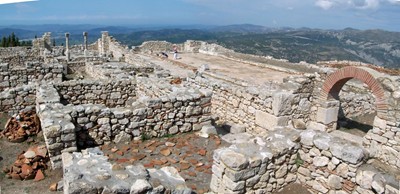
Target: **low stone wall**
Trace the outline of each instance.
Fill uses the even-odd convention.
[[[30,47],[8,47],[6,48],[0,48],[0,63],[7,63],[12,67],[23,67],[25,64],[25,62],[31,62],[33,61],[44,62],[44,58],[40,55],[40,51],[36,49],[30,49]]]
[[[11,89],[6,90],[0,93],[0,108],[1,112],[5,112],[11,115],[19,113],[22,110],[28,108],[34,108],[35,104],[36,96],[36,87],[33,85],[23,85],[25,86],[18,87]]]
[[[360,145],[355,144],[341,138],[333,136],[325,132],[311,130],[299,131],[287,128],[271,132],[267,136],[259,137],[254,137],[247,134],[234,134],[226,135],[222,139],[233,144],[228,148],[222,148],[214,151],[214,162],[212,168],[213,173],[210,187],[213,193],[270,193],[278,191],[288,184],[295,182],[304,185],[311,193],[353,193],[358,194],[371,193],[398,193],[400,189],[398,183],[393,176],[393,180],[375,168],[366,163],[370,153]]]
[[[356,173],[359,166],[363,164],[368,157],[368,154],[362,146],[352,144],[346,140],[331,136],[325,132],[309,130],[307,130],[301,133],[301,144],[302,148],[299,151],[299,155],[302,161],[304,162],[298,170],[298,181],[302,184],[307,186],[313,192],[327,193],[330,192],[339,192],[350,193],[354,192],[357,186],[356,181]]]
[[[8,63],[4,63],[0,64],[0,91],[5,90],[3,89],[15,87],[30,83],[43,81],[50,82],[62,82],[63,65],[59,64],[44,64],[35,62],[30,64],[30,62],[25,64],[25,67],[20,67],[10,68]]]
[[[272,133],[265,137],[249,137],[244,134],[238,134],[233,138],[237,142],[228,148],[224,148],[214,151],[212,171],[213,173],[210,185],[211,190],[216,193],[271,193],[279,190],[296,180],[297,164],[296,165],[297,156],[299,133],[291,130],[280,130]]]
[[[103,63],[95,62],[87,62],[85,66],[85,70],[87,74],[91,76],[94,79],[135,79],[134,75],[135,75],[138,68],[134,65],[126,63],[114,62]]]
[[[233,84],[223,83],[219,81],[202,78],[198,76],[190,81],[195,87],[206,88],[213,91],[212,108],[214,114],[220,117],[220,119],[244,125],[248,131],[253,131],[258,127],[274,131],[275,127],[293,125],[297,128],[304,128],[309,119],[309,114],[312,105],[310,99],[314,78],[311,74],[309,77],[300,77],[291,79],[282,84],[273,84],[255,87],[241,87]],[[292,123],[288,122],[293,119]]]
[[[109,107],[114,107],[123,106],[131,104],[136,96],[136,82],[133,80],[116,80],[88,80],[70,81],[59,83],[54,85],[63,100],[70,104],[78,105],[79,104],[103,104]]]
[[[376,170],[367,167],[365,163],[368,158],[372,156],[363,146],[352,143],[348,141],[321,131],[307,130],[301,133],[301,148],[298,153],[304,163],[299,167],[297,175],[298,179],[297,181],[306,186],[313,192],[324,193],[357,193],[361,194],[368,193],[398,193],[400,188],[397,182],[396,189],[389,184],[389,180],[385,180],[381,174]],[[395,157],[392,161],[396,162]]]
[[[53,86],[49,85],[45,86],[41,86],[37,93],[36,107],[41,123],[53,168],[60,168],[61,153],[75,151],[79,148],[86,147],[108,143],[112,141],[119,142],[129,141],[133,138],[146,137],[161,137],[168,134],[173,134],[199,130],[205,125],[211,124],[211,92],[207,91],[197,91],[177,92],[158,98],[147,98],[135,103],[134,106],[122,108],[108,108],[104,105],[99,105],[87,104],[75,106],[71,105],[63,106],[60,102],[60,97]]]
[[[374,128],[367,133],[364,138],[363,142],[366,146],[370,150],[371,156],[382,159],[381,161],[397,168],[400,169],[400,122],[392,122],[384,120],[376,116],[374,120]]]
[[[147,41],[143,43],[139,46],[134,49],[144,53],[148,53],[153,54],[151,53],[166,52],[172,52],[173,50],[173,46],[176,45],[178,49],[178,52],[182,52],[184,47],[183,44],[175,44],[165,41]]]

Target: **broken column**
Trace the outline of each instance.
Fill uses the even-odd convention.
[[[102,32],[101,43],[101,50],[100,55],[102,56],[106,56],[106,54],[108,50],[108,40],[107,40],[109,33],[108,35],[108,31],[102,31],[101,34]]]
[[[86,58],[88,54],[87,51],[88,53],[87,49],[88,51],[88,46],[87,39],[88,33],[87,32],[83,32],[84,40],[84,55]]]
[[[67,61],[70,61],[70,57],[69,46],[69,38],[70,34],[69,33],[65,33],[66,43],[66,49],[65,53],[67,58]]]

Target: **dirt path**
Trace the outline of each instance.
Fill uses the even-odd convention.
[[[291,74],[270,69],[261,67],[254,66],[246,63],[238,62],[230,60],[217,56],[208,55],[199,53],[184,53],[179,56],[182,58],[177,61],[193,66],[197,68],[204,64],[208,64],[211,72],[215,72],[233,78],[239,79],[245,81],[249,83],[257,84],[261,84],[267,81],[275,81],[282,82],[283,78],[290,76]]]
[[[166,69],[171,71],[171,74],[182,77],[186,77],[189,73],[205,64],[209,65],[210,72],[226,76],[232,78],[241,80],[248,83],[257,85],[262,84],[265,82],[272,81],[282,82],[284,78],[290,76],[291,74],[270,69],[256,66],[241,62],[234,61],[224,58],[217,56],[208,55],[199,53],[181,53],[178,60],[166,59],[161,59],[155,56],[144,55],[142,54],[137,54],[142,58],[152,62]]]

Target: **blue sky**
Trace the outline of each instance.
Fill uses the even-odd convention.
[[[273,27],[306,27],[328,29],[342,29],[348,27],[363,29],[373,29],[377,28],[394,31],[400,31],[400,0],[43,0],[15,3],[8,3],[14,0],[0,0],[0,25],[21,24],[92,24],[115,25],[191,25],[195,24],[214,25],[222,25],[247,23]]]

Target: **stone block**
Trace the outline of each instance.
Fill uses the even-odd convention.
[[[336,122],[338,118],[339,107],[334,107],[328,108],[318,107],[316,118],[317,118],[317,122],[319,122],[325,124],[329,124],[333,122]]]
[[[261,127],[265,128],[269,130],[273,130],[275,127],[286,126],[287,126],[289,121],[289,117],[287,116],[285,116],[277,117],[268,113],[261,111],[257,110],[256,113],[256,121],[255,123]]]
[[[312,121],[311,123],[310,121],[307,128],[310,129],[320,131],[327,131],[327,126],[321,123],[319,123]]]
[[[272,108],[272,110],[275,116],[289,115],[292,110],[292,102],[294,95],[290,93],[286,92],[278,92],[273,95]]]
[[[387,121],[382,119],[377,116],[375,116],[373,124],[374,127],[377,127],[383,130],[385,130],[387,125]]]

